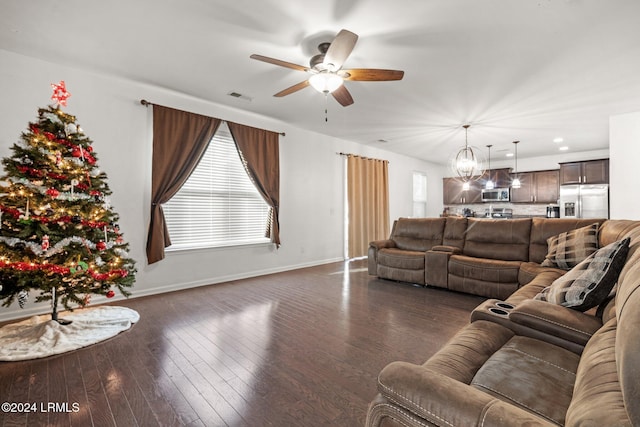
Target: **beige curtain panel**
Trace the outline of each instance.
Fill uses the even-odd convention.
[[[183,185],[196,167],[210,143],[222,120],[153,104],[153,147],[152,170],[152,194],[151,217],[148,234],[146,251],[149,265],[165,258],[165,249],[171,243],[162,208],[162,204],[170,200]]]
[[[350,154],[347,158],[347,177],[348,215],[349,226],[348,235],[348,255],[350,259],[367,255],[369,242],[389,238],[389,204],[388,181],[388,161],[364,158]]]
[[[266,202],[271,208],[265,232],[265,236],[270,238],[272,243],[279,247],[280,243],[279,230],[279,134],[274,132],[229,122],[227,122],[230,131],[248,175]]]

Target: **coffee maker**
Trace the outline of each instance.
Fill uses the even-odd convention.
[[[560,216],[560,207],[556,205],[549,205],[548,207],[547,205],[546,216],[548,218],[559,218]]]

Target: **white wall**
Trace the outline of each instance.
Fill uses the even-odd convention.
[[[640,112],[635,112],[613,116],[610,119],[610,216],[614,219],[640,219],[640,197],[638,197],[638,185],[640,173],[638,169],[638,161],[640,157]]]
[[[107,173],[113,207],[120,217],[120,227],[131,248],[131,256],[138,261],[137,281],[132,291],[134,297],[340,260],[343,254],[343,158],[336,152],[346,152],[389,160],[390,200],[390,217],[410,216],[412,212],[412,171],[427,172],[429,197],[428,216],[437,216],[442,208],[442,185],[443,167],[352,142],[309,132],[269,118],[222,106],[157,87],[72,68],[23,56],[0,50],[0,92],[3,96],[0,105],[0,158],[11,155],[10,147],[37,116],[37,109],[50,103],[50,83],[65,80],[71,96],[64,110],[76,116],[87,136],[93,140],[99,167]],[[155,103],[276,131],[287,132],[281,139],[281,248],[277,250],[270,246],[257,246],[167,253],[165,260],[150,266],[146,263],[145,247],[149,216],[152,140],[152,109],[141,106],[139,100],[143,98]],[[0,321],[49,311],[49,307],[29,302],[23,310],[14,305],[8,308],[0,308]],[[99,303],[105,299],[94,298],[93,303]]]

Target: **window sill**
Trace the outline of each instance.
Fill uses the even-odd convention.
[[[180,246],[172,245],[164,249],[166,254],[198,251],[217,250],[222,250],[243,248],[256,247],[266,247],[274,245],[270,240],[266,240],[261,241],[234,243],[226,243],[215,245],[214,244],[198,246],[191,245],[187,246]]]

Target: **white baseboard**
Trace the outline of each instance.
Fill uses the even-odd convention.
[[[344,261],[342,258],[335,258],[285,266],[247,272],[188,282],[177,283],[164,286],[152,287],[136,292],[135,283],[131,290],[132,295],[128,299],[141,297],[209,285],[250,278],[315,266]],[[31,317],[32,316],[46,314],[51,312],[51,308],[50,303],[46,303],[34,304],[30,307],[20,310],[15,303],[10,307],[0,309],[3,311],[0,315],[0,322]],[[119,294],[114,297],[109,299],[101,295],[92,295],[91,300],[91,306],[123,300],[127,299],[123,296]],[[60,306],[58,310],[64,310]]]

